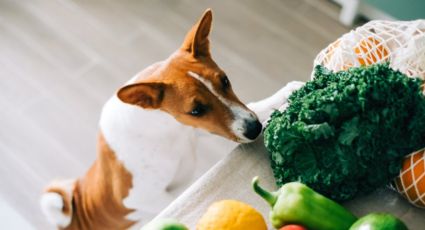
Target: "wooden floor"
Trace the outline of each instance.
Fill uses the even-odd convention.
[[[202,0],[194,1],[182,0],[170,1],[110,0],[98,1],[76,0],[0,0],[0,198],[38,229],[49,229],[39,210],[38,200],[43,187],[54,178],[76,177],[84,173],[94,159],[95,140],[99,115],[102,105],[118,87],[138,71],[156,61],[164,59],[180,45],[186,32],[208,6],[214,10],[214,26],[211,39],[213,56],[217,62],[227,73],[238,95],[245,102],[264,98],[291,80],[308,80],[312,67],[312,60],[321,49],[348,30],[337,22],[339,7],[325,0],[262,0],[212,1]]]

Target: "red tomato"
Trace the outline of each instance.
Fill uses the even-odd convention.
[[[308,229],[304,227],[299,225],[286,225],[281,228],[278,230],[306,230]]]

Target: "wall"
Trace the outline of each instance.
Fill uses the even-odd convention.
[[[422,18],[425,18],[425,0],[363,0],[363,2],[368,4],[390,15],[395,18],[402,20],[410,20]]]

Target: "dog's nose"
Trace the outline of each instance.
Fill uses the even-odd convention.
[[[253,121],[248,121],[246,124],[246,129],[244,133],[243,134],[245,137],[251,140],[252,140],[256,139],[261,132],[262,130],[262,124],[257,120]]]

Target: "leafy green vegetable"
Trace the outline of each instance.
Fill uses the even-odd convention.
[[[321,66],[315,67],[315,78],[289,97],[289,107],[283,112],[275,111],[265,130],[265,144],[271,155],[272,167],[278,185],[293,181],[300,181],[306,184],[318,192],[338,201],[347,200],[359,194],[365,194],[387,183],[398,174],[401,167],[402,158],[413,151],[425,147],[425,99],[421,90],[422,80],[409,78],[400,72],[392,69],[386,64],[377,64],[366,67],[352,68],[348,70],[334,73]]]

